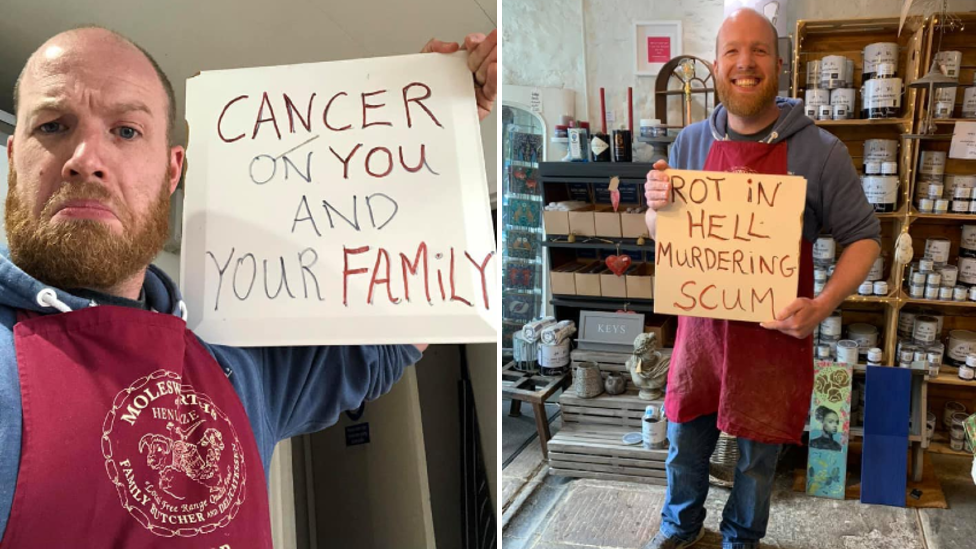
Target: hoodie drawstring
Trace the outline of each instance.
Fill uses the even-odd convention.
[[[65,303],[58,299],[56,292],[50,288],[44,288],[38,292],[36,300],[39,305],[43,307],[52,307],[63,313],[72,312],[72,309],[65,304]]]
[[[180,315],[183,321],[186,322],[188,318],[188,310],[183,300],[179,300],[179,305]]]

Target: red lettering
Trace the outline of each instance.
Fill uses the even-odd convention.
[[[750,214],[751,216],[749,227],[747,234],[755,238],[765,239],[769,239],[770,237],[766,235],[755,234],[753,231],[753,225],[755,221],[755,214],[754,212]],[[762,222],[759,223],[762,224]]]
[[[391,122],[371,122],[367,123],[366,119],[367,117],[367,109],[378,109],[383,107],[386,103],[374,104],[367,103],[367,97],[384,93],[388,90],[378,90],[378,91],[361,94],[362,100],[363,124],[362,128],[366,128],[373,125],[393,126]]]
[[[348,276],[355,274],[363,274],[369,271],[367,268],[362,268],[350,270],[348,261],[349,255],[365,253],[369,251],[369,246],[365,246],[353,249],[350,249],[343,246],[344,259],[343,282],[343,305],[348,306],[347,298],[348,288]]]
[[[490,259],[494,256],[495,252],[493,251],[488,253],[479,267],[477,262],[471,258],[471,257],[466,250],[465,255],[480,273],[484,301],[486,310],[490,310],[487,287],[485,270]]]
[[[689,284],[693,285],[696,283],[693,281],[687,281],[682,285],[680,290],[683,296],[691,300],[691,305],[686,307],[681,305],[675,301],[673,304],[674,306],[681,309],[685,311],[691,311],[695,307],[697,302],[694,297],[685,293],[685,289]]]
[[[357,150],[363,146],[362,143],[358,143],[344,160],[330,145],[329,150],[343,163],[344,167],[344,179],[348,179],[348,172],[349,162]]]
[[[469,306],[473,305],[468,301],[462,297],[456,295],[455,280],[455,260],[454,249],[452,246],[451,250],[450,265],[450,274],[449,278],[451,291],[451,301],[459,301],[464,303]]]
[[[681,189],[684,188],[685,180],[681,177],[677,175],[670,176],[671,186],[671,201],[674,202],[676,197],[680,197],[685,204],[689,202],[681,192]]]
[[[420,264],[421,253],[423,255],[424,279],[424,287],[427,300],[430,304],[431,300],[429,291],[428,278],[428,252],[426,242],[421,242],[418,248],[413,264],[410,263],[407,257],[402,253],[400,254],[402,266],[404,285],[405,299],[409,302],[410,298],[409,293],[409,287],[407,274],[409,269],[409,274],[416,275]]]
[[[335,131],[343,131],[347,130],[351,128],[351,124],[348,124],[340,128],[336,128],[331,125],[328,120],[328,116],[329,110],[332,105],[334,100],[340,96],[345,96],[349,94],[343,92],[339,92],[334,95],[328,102],[323,112],[323,122],[328,129]]]
[[[693,232],[696,227],[701,229],[701,234],[702,238],[705,238],[704,222],[705,216],[704,211],[700,211],[701,219],[701,223],[695,223],[692,217],[692,211],[687,211],[688,218],[689,224],[689,238],[694,238]]]
[[[422,102],[422,101],[431,97],[431,89],[425,84],[418,82],[413,82],[404,87],[402,91],[408,126],[408,128],[412,128],[412,119],[410,113],[409,102],[415,102],[427,113],[437,126],[443,128],[443,126],[434,115]],[[414,86],[419,86],[424,88],[425,92],[424,96],[416,98],[408,98],[408,90]]]
[[[290,98],[287,94],[283,93],[283,97],[286,105],[286,111],[289,121],[290,133],[295,133],[294,117],[297,116],[301,124],[305,127],[306,131],[311,131],[311,114],[313,102],[316,93],[312,93],[309,100],[306,118],[302,118],[300,114]]]
[[[394,304],[399,304],[400,299],[392,297],[390,279],[390,261],[388,253],[385,249],[379,248],[376,261],[368,290],[367,303],[372,304],[372,299],[374,286],[378,284],[386,284],[389,301]],[[385,259],[386,267],[386,274],[385,278],[377,278],[377,273],[379,272],[381,259]]]
[[[230,143],[238,140],[244,137],[244,133],[229,139],[224,136],[221,128],[222,120],[228,109],[231,105],[240,100],[248,98],[248,95],[241,95],[228,102],[223,109],[219,118],[217,128],[219,137],[225,142]]]
[[[365,163],[367,173],[371,176],[379,178],[384,177],[390,174],[393,168],[393,163],[392,154],[390,150],[384,147],[374,147],[367,155]],[[370,168],[370,160],[375,152],[380,151],[380,150],[386,153],[388,157],[388,166],[385,172],[378,174],[373,172]]]
[[[399,146],[399,156],[401,165],[410,173],[415,173],[422,169],[422,168],[426,162],[425,155],[425,144],[421,144],[420,159],[415,167],[411,167],[407,166],[404,160],[403,153],[403,146]]]
[[[770,298],[770,313],[772,318],[775,318],[775,310],[774,297],[772,288],[769,288],[761,297],[757,295],[755,288],[751,289],[752,303],[752,311],[755,312],[756,310],[756,302],[758,298],[759,303],[763,302],[767,296]]]
[[[709,215],[709,222],[708,237],[718,239],[723,241],[727,241],[729,239],[713,234],[713,228],[721,228],[724,226],[715,223],[715,219],[724,219],[727,217],[723,215]]]
[[[259,129],[262,124],[269,121],[273,123],[278,139],[280,140],[281,136],[270,100],[269,100],[267,92],[264,92],[262,102],[258,114],[258,118],[256,121],[252,136],[252,139],[256,138]],[[261,118],[265,107],[266,104],[270,113],[270,118]]]
[[[709,307],[705,304],[704,299],[706,293],[711,289],[717,287],[714,285],[710,285],[705,288],[701,291],[699,298],[699,302],[704,309],[709,310],[713,310],[717,308],[717,305]]]

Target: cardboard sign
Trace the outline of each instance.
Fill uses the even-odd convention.
[[[805,205],[806,179],[794,176],[678,170],[667,170],[672,182],[671,203],[657,212],[655,262],[656,266],[654,312],[658,313],[759,322],[773,320],[776,313],[797,298],[802,220]]]
[[[473,88],[464,53],[452,55],[428,54],[350,61],[206,72],[187,81],[188,161],[181,276],[191,328],[209,342],[235,346],[493,342],[498,339],[494,319],[500,305],[495,289],[498,279],[489,198]]]

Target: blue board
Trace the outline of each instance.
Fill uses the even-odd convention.
[[[906,507],[908,445],[911,390],[911,369],[868,366],[865,387],[865,412],[862,471],[861,503]]]

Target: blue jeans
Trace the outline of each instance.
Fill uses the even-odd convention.
[[[716,425],[717,415],[713,414],[684,423],[669,423],[668,434],[670,449],[666,465],[668,485],[660,529],[664,535],[682,540],[694,539],[704,523],[706,512],[704,505],[709,487],[709,460],[716,446],[720,433]],[[734,484],[724,510],[720,530],[723,536],[723,549],[752,549],[758,547],[759,540],[765,536],[769,515],[771,495],[780,445],[761,443],[738,437],[739,458],[734,477]]]

